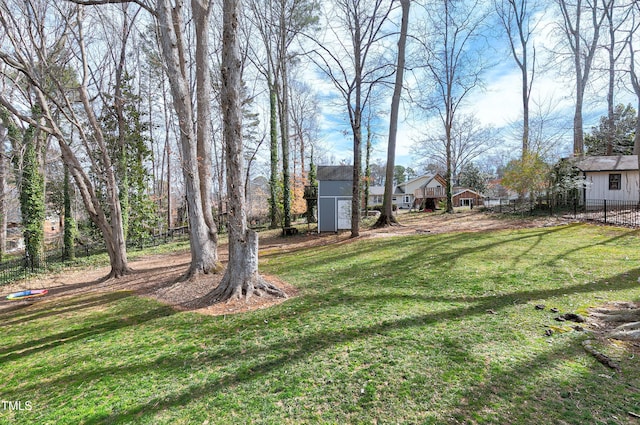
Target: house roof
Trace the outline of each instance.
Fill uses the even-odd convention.
[[[429,177],[426,181],[421,187],[422,188],[426,187],[438,176],[437,172],[436,174],[434,174],[426,177]]]
[[[574,159],[574,164],[579,170],[595,172],[600,171],[615,171],[638,170],[638,162],[637,155],[619,155],[617,156],[589,156]]]
[[[369,189],[369,196],[379,196],[384,195],[385,187],[383,186],[370,186]]]
[[[317,166],[317,179],[320,181],[353,181],[353,166],[347,165],[349,166],[343,165],[345,166]]]
[[[423,180],[425,182],[419,186],[424,187],[428,185],[428,184],[439,176],[438,172],[434,174],[426,174],[412,179],[397,185],[396,189],[396,193],[405,193],[406,187],[413,183]]]
[[[462,187],[458,187],[453,189],[453,196],[457,196],[462,194],[466,192],[468,192],[479,197],[483,196],[479,193],[471,189]]]

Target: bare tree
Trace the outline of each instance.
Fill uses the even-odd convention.
[[[392,211],[392,197],[394,189],[393,184],[393,174],[395,163],[395,156],[399,109],[401,95],[404,77],[405,60],[406,44],[408,32],[410,0],[400,0],[402,11],[401,27],[398,44],[397,61],[395,81],[391,107],[390,121],[387,152],[387,164],[385,184],[385,189],[383,199],[383,209],[374,227],[383,227],[388,226],[397,222]]]
[[[4,119],[0,119],[0,262],[2,261],[6,251],[7,231],[7,206],[5,198],[7,191],[7,181],[6,177],[7,171],[7,166],[5,156],[5,146],[8,136],[8,130],[3,123]]]
[[[444,137],[446,169],[445,176],[447,183],[446,192],[447,196],[446,209],[448,213],[453,212],[452,193],[452,179],[454,170],[453,157],[453,132],[459,109],[469,94],[481,84],[481,74],[488,67],[478,44],[482,42],[481,29],[488,12],[483,6],[484,2],[479,0],[459,1],[446,0],[438,3],[430,3],[425,7],[429,18],[425,20],[424,37],[424,63],[428,76],[434,83],[433,91],[427,95],[423,105],[427,110],[436,110],[444,129]]]
[[[573,143],[573,155],[584,155],[583,105],[585,93],[598,47],[601,28],[606,17],[605,0],[556,0],[562,17],[561,31],[566,40],[573,64],[575,80],[575,109],[573,125],[574,132]]]
[[[0,57],[11,71],[3,76],[10,78],[20,74],[26,82],[27,90],[22,90],[22,101],[27,104],[37,105],[43,120],[37,120],[15,107],[15,103],[0,95],[0,102],[18,118],[55,138],[60,146],[63,160],[74,178],[89,216],[102,232],[111,264],[110,277],[118,277],[129,272],[125,244],[121,211],[115,172],[89,92],[89,83],[95,84],[95,75],[90,68],[85,42],[83,14],[83,9],[44,1],[13,4],[4,1],[1,6],[0,22],[7,36],[11,50],[0,50]],[[103,210],[102,202],[90,178],[60,125],[62,120],[77,129],[87,157],[105,186],[107,211]],[[77,58],[76,66],[78,71],[74,73],[69,58]],[[81,104],[83,116],[79,117],[75,104]],[[69,39],[73,39],[77,50],[71,51]],[[30,36],[23,38],[25,27]]]
[[[522,133],[522,155],[524,156],[529,149],[530,141],[530,106],[531,92],[535,76],[536,62],[536,51],[531,38],[539,23],[539,18],[536,17],[541,8],[538,1],[518,0],[496,0],[495,5],[497,13],[508,38],[511,54],[521,72],[521,90],[523,110]]]
[[[223,27],[221,77],[221,103],[223,115],[227,170],[227,189],[229,200],[229,262],[224,276],[220,284],[207,298],[218,301],[267,293],[278,296],[286,296],[283,292],[266,282],[258,273],[258,234],[247,227],[246,201],[244,191],[242,127],[241,90],[241,62],[238,36],[240,0],[223,0]]]
[[[204,273],[217,272],[221,270],[217,250],[217,230],[212,211],[212,199],[211,116],[211,78],[207,60],[209,56],[209,25],[212,7],[212,2],[208,0],[191,0],[189,21],[193,21],[195,37],[195,45],[193,55],[195,59],[195,88],[191,83],[187,60],[190,50],[185,37],[189,32],[183,15],[188,12],[185,7],[185,0],[157,0],[153,7],[145,2],[133,0],[68,0],[81,4],[92,5],[129,2],[138,4],[149,12],[156,20],[162,60],[168,78],[174,106],[177,115],[182,162],[190,229],[191,264],[187,277],[192,277]],[[195,98],[195,111],[192,103]]]
[[[170,0],[158,0],[154,13],[157,20],[163,60],[169,81],[174,105],[178,119],[185,186],[191,232],[190,242],[191,252],[191,264],[188,276],[219,271],[220,267],[217,251],[217,228],[213,219],[211,199],[212,194],[211,157],[210,107],[211,103],[209,66],[206,62],[209,48],[208,39],[209,35],[208,27],[211,10],[211,2],[204,0],[191,0],[191,10],[195,27],[196,43],[195,53],[196,63],[196,79],[195,96],[192,91],[186,66],[187,46],[184,37],[186,29],[182,14],[185,1],[177,1],[174,6]],[[197,111],[193,111],[192,98],[196,98]]]
[[[458,119],[452,124],[448,141],[446,134],[426,137],[413,144],[412,150],[415,156],[423,159],[422,167],[430,164],[437,164],[445,170],[450,167],[452,178],[457,176],[469,164],[500,144],[496,129],[489,126],[483,126],[474,115],[459,115]]]
[[[334,0],[334,14],[326,17],[328,29],[335,43],[331,43],[321,40],[315,40],[315,47],[309,57],[328,77],[339,92],[345,102],[353,138],[353,181],[351,215],[351,237],[359,236],[361,202],[362,148],[362,117],[375,85],[389,77],[393,72],[386,63],[375,63],[376,48],[385,34],[382,29],[393,6],[392,2],[385,2],[381,0],[374,0],[370,2],[362,2],[358,0]]]
[[[603,8],[606,18],[608,37],[608,42],[604,44],[604,48],[607,52],[607,72],[608,76],[607,103],[607,113],[608,129],[606,149],[606,155],[612,155],[614,150],[614,144],[616,136],[615,121],[615,87],[618,73],[616,69],[616,65],[626,50],[626,36],[621,41],[618,36],[625,28],[628,16],[631,10],[628,4],[620,4],[620,0],[604,0]]]
[[[640,170],[640,62],[639,58],[640,52],[640,3],[634,1],[631,7],[631,28],[627,40],[627,44],[629,51],[629,75],[631,86],[637,98],[637,109],[636,129],[634,139],[634,146],[633,151],[634,155],[638,155],[638,164]]]
[[[270,96],[271,154],[271,176],[270,183],[271,189],[270,212],[272,228],[276,225],[277,172],[278,153],[277,148],[277,134],[279,129],[282,165],[282,175],[283,227],[291,227],[291,210],[292,198],[291,194],[290,149],[290,105],[291,95],[289,86],[290,78],[290,65],[297,54],[292,51],[292,44],[302,31],[313,30],[317,21],[315,11],[318,7],[317,0],[251,0],[249,4],[252,24],[258,29],[266,56],[264,61],[253,61],[266,80]],[[259,50],[254,48],[253,53]]]

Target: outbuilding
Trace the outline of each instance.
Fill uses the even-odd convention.
[[[483,196],[479,193],[472,190],[468,188],[454,188],[454,194],[453,192],[452,202],[454,206],[467,207],[473,208],[474,207],[483,205]]]
[[[317,170],[318,188],[318,232],[336,232],[343,229],[351,229],[351,213],[353,182],[353,166],[318,166]]]
[[[585,201],[639,201],[639,196],[640,182],[638,170],[638,157],[635,155],[620,155],[616,156],[587,156],[574,160],[576,168],[582,172],[585,182],[583,197]]]

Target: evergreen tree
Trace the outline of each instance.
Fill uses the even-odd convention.
[[[591,133],[585,136],[585,140],[586,154],[590,156],[603,155],[607,155],[607,145],[610,136],[612,139],[612,155],[629,155],[633,153],[634,138],[636,129],[636,110],[630,105],[618,104],[614,111],[614,116],[613,125],[611,125],[608,116],[601,116],[598,126],[592,127]]]
[[[124,77],[121,93],[123,97],[123,125],[118,126],[118,116],[113,108],[108,110],[102,120],[106,137],[110,146],[112,158],[117,165],[117,180],[122,211],[125,239],[136,240],[148,237],[160,219],[157,209],[157,205],[150,197],[148,192],[150,173],[146,166],[151,157],[152,153],[148,145],[148,123],[142,119],[143,115],[136,107],[139,102],[139,97],[132,92],[129,75]],[[124,130],[124,135],[117,134]]]
[[[25,131],[23,140],[24,152],[22,167],[22,173],[19,186],[22,221],[24,232],[25,247],[28,260],[28,265],[32,268],[38,268],[44,260],[44,231],[45,207],[45,182],[40,164],[38,152],[39,148],[38,137],[42,136],[33,125]]]
[[[64,164],[64,181],[63,185],[64,203],[64,233],[63,237],[64,249],[64,258],[67,260],[75,260],[75,239],[77,231],[75,221],[72,215],[70,185],[70,179],[68,167]]]
[[[485,173],[481,172],[479,168],[472,163],[469,163],[462,171],[459,176],[459,182],[461,186],[467,187],[479,193],[483,193],[486,190],[488,177]]]

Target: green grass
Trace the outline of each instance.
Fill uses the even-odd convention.
[[[262,257],[261,269],[300,287],[300,296],[268,309],[233,316],[211,317],[176,311],[124,291],[41,303],[0,315],[0,400],[28,402],[32,410],[0,409],[0,423],[35,424],[99,424],[103,423],[198,424],[400,423],[405,424],[636,424],[628,412],[640,413],[640,372],[638,360],[621,345],[599,347],[622,364],[621,374],[606,368],[581,349],[585,335],[553,320],[549,307],[578,313],[609,300],[639,300],[640,239],[634,230],[575,225],[522,231],[381,238]],[[545,336],[545,326],[557,326],[554,336]],[[547,304],[547,311],[534,310],[538,303]]]

